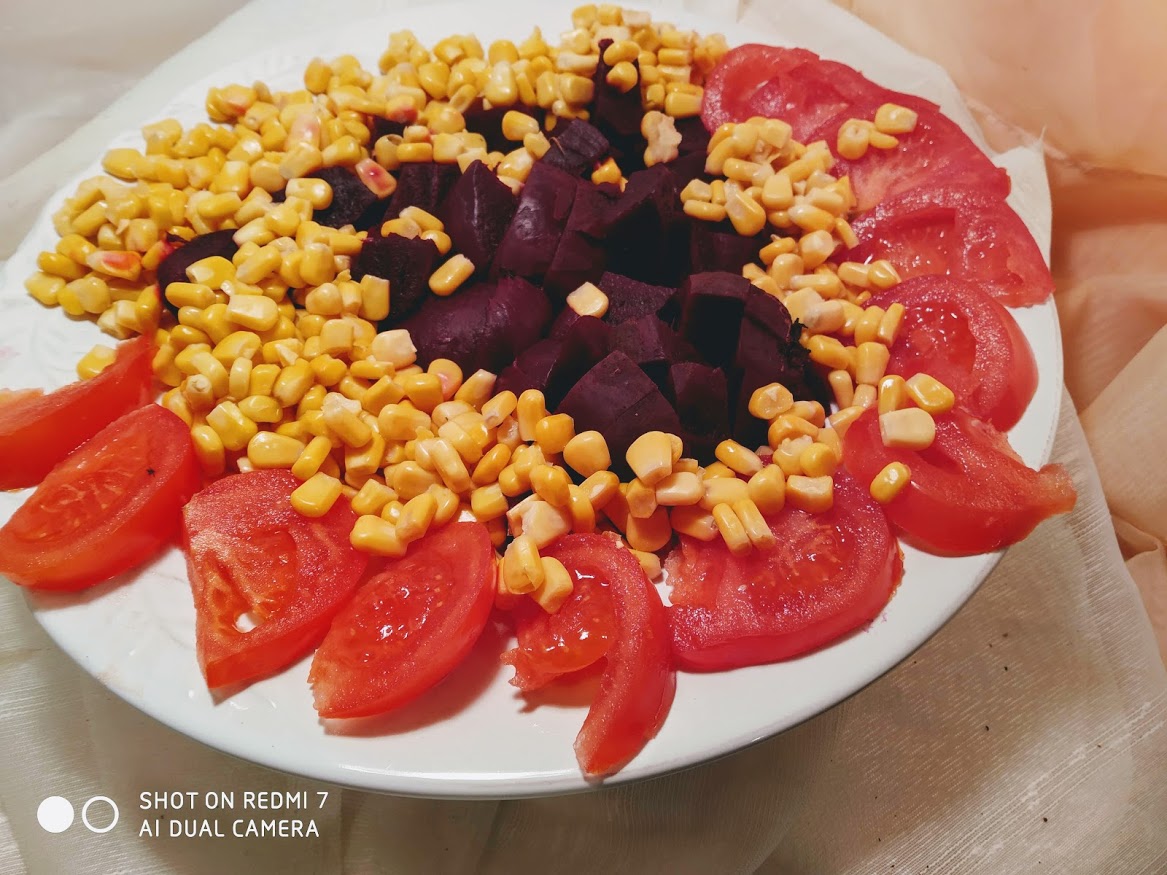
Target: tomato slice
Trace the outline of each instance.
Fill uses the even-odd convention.
[[[1027,306],[1045,301],[1053,292],[1052,276],[1034,239],[1016,213],[996,195],[958,184],[915,188],[884,201],[851,223],[860,243],[845,254],[845,260],[862,262],[877,259],[889,259],[903,278],[933,274],[952,275],[980,285],[982,289],[1007,306]]]
[[[958,407],[948,414],[936,416],[936,437],[930,448],[920,451],[886,448],[881,441],[877,412],[869,410],[851,424],[844,440],[844,465],[862,483],[869,483],[886,465],[899,460],[911,470],[911,482],[884,510],[907,540],[928,551],[944,555],[970,555],[994,551],[1024,539],[1045,518],[1071,510],[1077,498],[1069,474],[1061,465],[1049,464],[1036,471],[1027,467],[1008,444],[1006,436]]]
[[[367,556],[352,547],[348,537],[356,518],[346,502],[339,502],[321,518],[307,518],[291,508],[290,495],[300,482],[287,470],[263,470],[225,477],[197,493],[183,511],[187,564],[196,610],[197,654],[209,689],[251,681],[283,669],[315,646],[323,637],[335,615],[354,592],[367,563]]]
[[[828,120],[811,135],[809,139],[824,139],[837,157],[831,174],[838,177],[848,176],[857,199],[856,212],[866,212],[888,198],[917,187],[956,184],[975,189],[984,194],[1005,198],[1011,189],[1008,174],[992,162],[958,125],[942,114],[936,105],[917,97],[890,94],[855,103]],[[898,145],[891,149],[869,148],[862,158],[850,160],[837,156],[838,129],[850,118],[872,120],[880,106],[887,101],[913,109],[918,115],[916,129],[909,133],[897,135]]]
[[[684,536],[668,562],[673,606],[669,608],[674,658],[679,668],[695,671],[716,671],[783,660],[817,649],[871,622],[886,605],[903,572],[899,549],[885,515],[863,488],[842,471],[835,475],[834,504],[829,512],[814,514],[787,506],[768,521],[779,542],[772,549],[739,557],[732,555],[722,541],[703,542]]]
[[[324,718],[355,718],[386,712],[410,702],[439,682],[465,658],[479,638],[489,618],[495,595],[495,554],[487,528],[479,522],[453,522],[439,528],[412,545],[406,557],[393,561],[365,585],[334,621],[315,656],[309,679],[318,713]]]
[[[1018,324],[1006,308],[971,283],[940,276],[920,276],[874,296],[870,303],[885,309],[897,301],[904,305],[905,313],[886,372],[909,377],[919,372],[930,374],[953,390],[959,406],[1004,432],[1019,421],[1036,390],[1038,375],[1033,352]]]
[[[555,614],[549,614],[530,598],[519,599],[511,612],[518,645],[501,655],[501,662],[515,668],[515,676],[510,682],[524,692],[536,690],[563,675],[582,670],[604,658],[616,636],[615,621],[607,578],[573,574],[574,586],[572,593]]]
[[[0,531],[0,571],[20,585],[42,590],[75,590],[88,587],[135,568],[159,552],[178,531],[181,507],[198,487],[200,478],[188,427],[174,413],[151,404],[128,413],[99,432],[50,471],[38,487]]]
[[[708,76],[704,88],[702,120],[711,133],[724,122],[740,122],[754,116],[782,119],[792,125],[794,138],[805,142],[824,122],[854,103],[887,95],[889,99],[896,94],[869,80],[856,70],[844,64],[825,60],[805,49],[748,44],[730,50]]]
[[[73,382],[46,395],[39,390],[0,392],[0,490],[32,486],[40,482],[58,462],[121,416],[151,401],[153,341],[148,336],[141,336],[118,345],[116,360],[97,376],[89,380]]]
[[[598,691],[574,745],[580,768],[591,779],[613,774],[629,762],[658,731],[672,703],[675,691],[675,674],[671,661],[667,618],[661,598],[630,551],[602,534],[575,534],[562,537],[543,552],[563,563],[578,584],[586,577],[605,580],[614,618],[614,635],[608,649],[606,663]]]

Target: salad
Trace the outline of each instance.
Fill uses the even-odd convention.
[[[327,722],[385,713],[425,694],[464,659],[493,615],[507,618],[518,643],[502,657],[525,692],[601,665],[603,680],[575,746],[582,772],[597,779],[627,764],[666,719],[678,671],[718,671],[794,657],[863,627],[887,605],[902,574],[899,539],[939,554],[968,555],[1006,547],[1075,500],[1064,470],[1025,468],[1006,440],[1036,389],[1035,359],[1008,308],[1044,302],[1053,286],[1034,241],[1004,200],[1010,181],[934,106],[801,49],[727,45],[614,6],[581,7],[557,46],[536,31],[520,43],[453,36],[426,49],[408,32],[393,33],[375,74],[350,56],[309,62],[301,91],[273,93],[264,83],[226,85],[207,94],[208,123],[186,129],[172,119],[146,126],[143,150],[114,149],[53,218],[60,240],[25,285],[41,304],[94,320],[121,345],[97,347],[77,365],[81,381],[50,394],[13,392],[0,397],[0,480],[6,488],[40,485],[0,533],[0,571],[22,586],[79,590],[139,565],[178,537],[187,556],[202,671],[210,689],[231,689],[268,676],[315,650],[310,680],[317,710]],[[667,605],[656,585],[667,566]]]

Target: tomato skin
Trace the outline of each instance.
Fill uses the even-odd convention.
[[[368,581],[337,616],[314,657],[309,678],[317,712],[324,718],[357,718],[383,713],[409,703],[439,682],[469,654],[489,620],[496,589],[495,554],[487,528],[479,522],[453,522],[431,532],[411,546],[406,557],[389,562],[381,572]]]
[[[909,378],[917,373],[928,373],[953,390],[958,405],[1004,432],[1019,421],[1036,391],[1038,376],[1036,362],[1028,340],[1008,310],[974,284],[947,277],[923,276],[908,280],[872,298],[869,304],[887,309],[895,301],[905,306],[905,314],[886,371]]]
[[[1049,464],[1036,471],[1027,467],[1011,448],[1003,434],[957,407],[951,413],[936,416],[936,439],[930,448],[920,451],[887,448],[882,443],[876,410],[869,410],[851,424],[844,440],[844,465],[862,483],[868,483],[888,464],[897,460],[909,466],[912,478],[907,487],[884,508],[890,520],[908,541],[929,552],[944,555],[971,555],[995,551],[1024,539],[1045,518],[1071,510],[1077,498],[1069,475],[1062,465]]]
[[[674,585],[669,616],[673,638],[673,654],[679,668],[691,671],[715,671],[775,662],[813,651],[869,623],[883,610],[902,576],[902,560],[896,540],[882,511],[846,472],[836,472],[832,510],[816,515],[787,506],[768,520],[779,542],[772,551],[735,558],[721,540],[704,543],[683,535],[680,548],[669,559],[670,578]]]
[[[607,581],[616,628],[597,693],[574,745],[579,764],[586,777],[595,779],[612,774],[627,764],[660,729],[675,695],[675,673],[671,661],[668,622],[662,600],[631,552],[603,534],[572,534],[560,538],[542,553],[559,560],[574,575],[601,577]]]
[[[351,546],[348,535],[356,519],[347,502],[339,502],[321,518],[306,518],[291,508],[290,495],[300,482],[287,470],[261,470],[222,478],[196,494],[183,510],[183,543],[196,611],[197,655],[209,689],[252,681],[279,671],[301,657],[321,640],[335,615],[352,595],[367,564],[367,556]],[[235,621],[245,613],[258,617],[258,624],[248,632],[239,631]]]
[[[181,507],[198,488],[200,477],[188,427],[172,412],[150,404],[127,414],[102,430],[53,468],[0,532],[0,571],[17,583],[34,589],[67,591],[86,588],[139,566],[171,542],[179,527]]]
[[[90,380],[73,382],[46,395],[21,392],[0,398],[0,490],[32,486],[40,482],[51,469],[71,452],[123,415],[150,402],[152,393],[152,358],[154,349],[152,338],[142,336],[118,345],[116,360],[101,373]]]

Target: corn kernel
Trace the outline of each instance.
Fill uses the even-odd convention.
[[[753,475],[747,485],[748,496],[762,514],[775,514],[783,509],[785,502],[785,474],[778,465],[768,465]]]
[[[731,505],[727,503],[719,503],[713,507],[711,512],[718,530],[730,551],[735,555],[743,555],[749,552],[752,547],[747,531]]]
[[[869,488],[869,492],[874,499],[881,504],[887,504],[894,500],[910,483],[911,472],[908,466],[900,462],[892,462],[885,466],[873,479]]]
[[[793,475],[788,478],[786,488],[786,497],[791,506],[808,512],[819,513],[829,510],[833,505],[833,479],[829,476],[810,477],[801,475]]]
[[[530,593],[531,597],[546,612],[550,614],[556,613],[573,591],[573,581],[571,575],[559,560],[552,557],[541,557],[542,582]]]
[[[651,431],[637,438],[630,446],[626,454],[626,460],[638,478],[647,486],[654,486],[671,473],[673,462],[672,443],[665,432]]]
[[[955,403],[955,397],[953,391],[939,381],[927,374],[917,373],[906,381],[905,388],[908,395],[917,406],[931,414],[939,414],[946,413],[951,410]]]
[[[751,476],[762,468],[762,462],[758,455],[736,441],[732,440],[724,440],[718,444],[715,450],[717,459],[737,473],[747,476]]]
[[[503,577],[504,583],[509,591],[516,594],[534,592],[544,583],[544,570],[537,546],[529,536],[521,535],[514,539],[508,547],[503,559]]]
[[[332,449],[332,443],[328,437],[316,436],[304,447],[291,467],[292,474],[302,481],[306,481],[318,473],[322,468],[329,457]]]

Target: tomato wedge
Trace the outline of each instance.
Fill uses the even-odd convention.
[[[135,568],[159,552],[173,538],[179,527],[181,507],[199,486],[199,473],[188,428],[176,415],[158,406],[150,405],[128,413],[99,432],[50,471],[38,487],[0,531],[0,571],[18,584],[42,590],[75,590],[88,587]]]
[[[735,557],[720,539],[706,543],[684,536],[667,564],[673,589],[669,611],[675,661],[679,668],[695,671],[716,671],[783,660],[817,649],[869,623],[884,609],[903,573],[899,549],[885,516],[864,489],[842,471],[835,475],[834,504],[829,512],[814,514],[787,506],[768,521],[779,542],[772,550]]]
[[[675,676],[670,657],[669,633],[665,608],[657,592],[630,551],[603,534],[575,534],[562,537],[543,552],[563,563],[578,584],[585,578],[600,578],[606,582],[616,626],[598,691],[574,745],[580,768],[589,779],[613,774],[629,762],[658,731],[672,703],[675,691]]]
[[[848,176],[857,199],[856,212],[866,212],[888,198],[917,187],[958,184],[1004,199],[1010,191],[1009,174],[994,164],[957,124],[943,115],[935,104],[909,95],[882,95],[877,98],[856,102],[828,120],[809,137],[813,140],[824,139],[837,157],[831,174],[837,177]],[[880,106],[887,101],[913,109],[918,115],[916,128],[910,133],[897,135],[898,145],[891,149],[869,148],[861,158],[850,160],[837,156],[838,129],[850,118],[872,120]]]
[[[918,187],[891,198],[851,222],[860,244],[845,253],[845,260],[862,262],[877,259],[889,259],[903,278],[933,274],[952,275],[974,283],[1006,306],[1026,306],[1046,301],[1053,292],[1052,276],[1036,243],[1019,216],[997,195],[958,184],[929,187]]]
[[[808,143],[810,137],[823,123],[854,103],[875,98],[885,103],[899,95],[878,85],[847,65],[822,59],[816,54],[805,49],[748,44],[730,50],[707,77],[704,89],[702,120],[710,133],[726,122],[740,122],[754,116],[782,119],[792,125],[794,138]]]
[[[606,578],[574,575],[574,591],[555,614],[549,614],[530,598],[520,599],[511,612],[518,645],[502,654],[501,661],[515,669],[515,676],[510,682],[524,692],[539,689],[560,676],[587,668],[605,657],[616,635],[615,620]]]
[[[1004,432],[1021,418],[1036,390],[1038,374],[1032,349],[1017,323],[1007,309],[973,284],[948,277],[923,276],[908,280],[875,296],[870,303],[885,309],[897,301],[905,306],[905,313],[886,372],[909,377],[917,373],[930,374],[953,390],[959,406]]]
[[[488,529],[479,522],[453,522],[439,528],[412,545],[406,557],[390,562],[360,590],[346,608],[337,616],[314,657],[310,677],[317,712],[324,718],[355,718],[386,712],[412,701],[439,682],[467,656],[484,629],[494,602],[496,563]]]
[[[936,437],[930,448],[920,451],[887,448],[882,444],[877,411],[869,410],[851,424],[844,440],[844,465],[862,483],[869,483],[889,463],[900,461],[912,471],[910,485],[884,508],[888,517],[909,541],[933,553],[948,555],[970,555],[993,551],[1025,539],[1043,519],[1071,510],[1077,497],[1068,473],[1061,465],[1049,464],[1036,471],[1027,467],[1010,447],[1005,436],[960,408],[936,417]]]
[[[71,383],[46,395],[39,390],[0,391],[0,489],[12,489],[36,485],[59,462],[71,452],[123,415],[151,401],[153,343],[151,337],[141,336],[118,345],[116,360],[93,379]]]
[[[225,477],[197,493],[184,509],[184,544],[196,611],[197,654],[209,689],[251,681],[283,669],[317,645],[335,615],[354,592],[367,563],[366,555],[352,548],[348,537],[356,518],[346,502],[339,502],[321,518],[307,518],[291,508],[290,495],[300,482],[287,470],[263,470]]]

